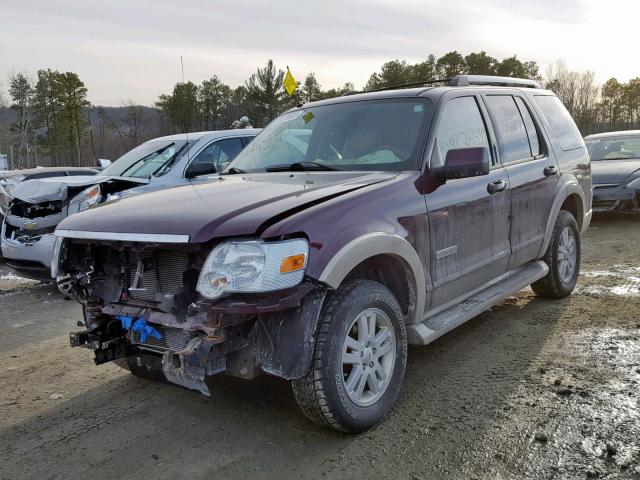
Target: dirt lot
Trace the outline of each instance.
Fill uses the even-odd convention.
[[[399,404],[382,425],[362,436],[347,436],[317,429],[300,414],[287,383],[267,376],[250,383],[221,376],[210,400],[183,389],[138,379],[112,365],[93,366],[91,351],[68,347],[68,334],[81,314],[74,302],[63,300],[52,287],[21,282],[0,266],[0,349],[3,358],[0,374],[0,479],[45,478],[252,478],[405,478],[414,479],[639,478],[640,466],[640,216],[597,216],[583,244],[583,267],[576,293],[563,301],[541,301],[528,289],[427,347],[411,348],[409,369]]]

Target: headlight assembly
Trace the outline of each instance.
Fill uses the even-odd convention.
[[[224,242],[213,249],[205,262],[199,277],[197,288],[198,292],[207,298],[214,299],[225,293],[250,292],[268,292],[293,287],[302,281],[306,268],[309,249],[308,242],[302,238],[277,242],[251,241],[236,241]]]
[[[627,184],[626,188],[631,189],[640,190],[640,177],[637,178],[631,181]]]
[[[84,190],[74,197],[73,197],[69,203],[69,214],[77,213],[97,204],[98,204],[101,198],[101,194],[99,185],[95,185]]]

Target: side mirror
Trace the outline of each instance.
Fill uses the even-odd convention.
[[[98,162],[100,169],[104,169],[108,167],[112,164],[112,161],[108,159],[98,159]]]
[[[443,169],[444,179],[454,179],[488,175],[490,171],[491,160],[489,147],[472,147],[470,148],[451,149],[447,153]]]
[[[213,163],[197,162],[199,163],[192,164],[187,171],[186,178],[192,178],[200,176],[205,175],[213,174],[217,172],[215,164]]]

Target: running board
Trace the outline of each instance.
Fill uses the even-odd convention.
[[[427,345],[446,333],[485,311],[501,301],[547,275],[549,268],[543,261],[533,261],[505,274],[474,292],[469,296],[443,310],[439,309],[429,314],[420,322],[407,326],[408,343],[418,345]]]

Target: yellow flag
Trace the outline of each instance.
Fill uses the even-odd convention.
[[[295,91],[298,85],[296,80],[295,80],[288,67],[287,68],[287,72],[283,82],[283,86],[286,92],[291,96]]]

